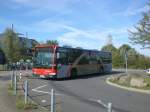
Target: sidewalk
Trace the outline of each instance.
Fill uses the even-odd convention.
[[[13,96],[9,95],[7,87],[8,85],[9,79],[10,81],[10,76],[11,72],[4,72],[0,71],[0,112],[24,112],[17,109],[14,100],[15,102],[15,96]]]
[[[13,73],[10,71],[0,71],[0,112],[42,112],[42,111],[41,109],[29,110],[20,110],[16,108],[16,97],[12,95],[11,96],[8,92],[8,84],[10,81],[10,77],[12,76],[9,76]]]

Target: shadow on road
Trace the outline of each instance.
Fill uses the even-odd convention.
[[[46,80],[59,81],[63,81],[66,80],[64,81],[68,80],[72,80],[83,79],[87,79],[92,78],[105,76],[112,75],[118,75],[122,73],[126,73],[122,71],[114,71],[116,70],[112,71],[111,73],[101,73],[91,74],[80,76],[78,76],[74,78],[67,78],[53,79],[44,79]]]

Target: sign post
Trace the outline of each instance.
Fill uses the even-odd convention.
[[[124,57],[125,57],[126,69],[126,75],[128,71],[127,70],[128,64],[127,66],[128,62],[127,64],[128,59],[127,55],[127,51],[125,51]]]

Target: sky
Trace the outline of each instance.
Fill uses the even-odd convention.
[[[69,45],[75,47],[81,47],[87,49],[101,49],[101,47],[107,44],[108,40],[108,35],[112,35],[112,42],[117,48],[124,44],[128,44],[135,49],[140,53],[150,56],[150,50],[146,49],[141,49],[141,46],[137,45],[133,45],[128,38],[129,34],[128,30],[133,30],[134,27],[139,21],[142,17],[142,12],[149,10],[147,4],[149,0],[0,0],[0,32],[3,32],[7,27],[11,27],[13,23],[15,31],[24,34],[28,33],[28,38],[33,38],[40,42],[45,42],[48,40],[57,40],[60,45]]]

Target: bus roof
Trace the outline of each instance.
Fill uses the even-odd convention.
[[[99,52],[108,53],[112,53],[108,51],[102,51],[94,49],[87,49],[79,48],[65,47],[56,45],[52,45],[40,44],[41,45],[36,45],[35,48],[56,48],[54,47],[61,48],[69,49],[73,49],[76,50],[74,49],[79,50],[88,51],[95,52]]]

